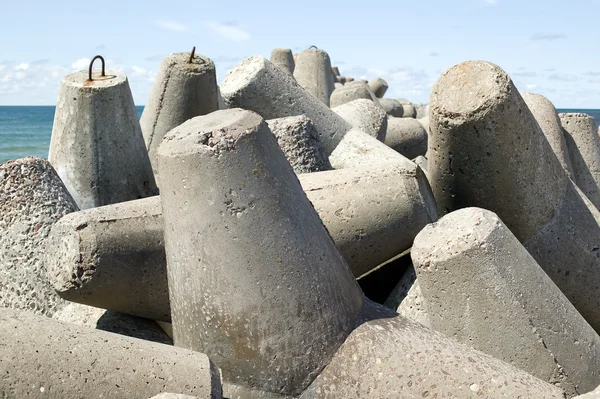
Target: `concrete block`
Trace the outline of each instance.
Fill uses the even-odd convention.
[[[293,76],[295,68],[295,61],[291,49],[281,48],[277,48],[272,50],[270,58],[270,62],[271,62],[289,75]]]
[[[353,331],[324,370],[303,394],[300,399],[367,398],[379,399],[390,398],[420,398],[424,397],[439,398],[565,398],[560,389],[495,358],[465,346],[440,334],[408,320],[379,305],[366,301],[364,310]]]
[[[445,72],[433,88],[431,96],[430,129],[428,159],[430,181],[438,204],[438,212],[443,213],[466,207],[477,206],[495,212],[509,228],[554,282],[596,331],[600,331],[600,299],[596,287],[600,287],[600,259],[597,255],[600,238],[600,213],[570,180],[532,114],[508,76],[498,66],[482,61],[473,61],[458,65]],[[466,84],[455,85],[457,79]]]
[[[479,208],[465,208],[451,213],[423,229],[416,238],[411,253],[422,292],[427,301],[427,308],[433,329],[526,371],[537,377],[561,388],[569,397],[594,389],[600,382],[600,338],[495,213]]]
[[[221,93],[220,88],[217,84],[217,94],[218,110],[228,109],[226,108],[228,108],[223,99]]]
[[[378,98],[383,98],[383,97],[389,86],[388,86],[387,82],[383,79],[378,77],[368,83],[372,91],[376,96]]]
[[[155,197],[96,208],[70,214],[60,220],[53,228],[49,238],[49,244],[53,251],[49,251],[47,257],[48,279],[54,289],[62,298],[75,302],[156,320],[171,321],[165,265],[163,221],[159,197]]]
[[[298,116],[281,118],[267,121],[270,130],[276,137],[279,145],[291,165],[296,173],[308,173],[320,171],[331,170],[332,168],[328,158],[324,152],[320,142],[319,136],[311,120],[303,114]]]
[[[352,77],[346,77],[346,81],[349,82],[353,82],[354,80],[354,78]]]
[[[336,76],[341,76],[341,74],[338,67],[336,66],[332,66],[332,71],[335,77]]]
[[[90,328],[106,331],[135,338],[156,342],[169,345],[173,344],[172,340],[155,321],[147,319],[76,303],[69,303],[51,317],[56,320]]]
[[[337,80],[334,84],[334,90],[337,89],[342,88],[344,87],[343,83],[337,82]]]
[[[218,95],[215,66],[213,61],[207,57],[187,52],[171,54],[164,58],[160,66],[149,97],[147,101],[140,119],[140,123],[149,157],[155,174],[157,173],[156,158],[156,151],[166,133],[187,120],[197,116],[207,114],[218,110]]]
[[[385,140],[385,144],[409,159],[425,155],[427,151],[428,134],[424,127],[418,120],[410,118],[404,118],[388,117],[388,126]]]
[[[346,132],[351,129],[351,125],[332,111],[321,101],[315,101],[314,97],[293,79],[263,57],[259,56],[253,56],[243,61],[231,71],[228,74],[221,86],[222,94],[225,101],[231,108],[238,107],[254,111],[260,114],[264,119],[274,119],[289,116],[295,116],[303,114],[310,118],[318,132],[325,152],[329,155],[337,145]]]
[[[412,265],[404,274],[383,305],[396,312],[407,319],[423,325],[424,327],[431,328],[431,322],[428,311],[427,302],[421,291],[414,267]]]
[[[179,394],[171,393],[163,393],[156,395],[149,399],[196,399],[199,397],[195,396],[192,396]]]
[[[336,78],[337,82],[341,83],[343,86],[346,82],[346,78],[342,76],[336,76]],[[338,88],[338,86],[334,86],[337,88]]]
[[[358,99],[333,108],[331,109],[343,118],[355,128],[361,130],[366,133],[382,142],[386,139],[388,121],[386,112],[378,105],[372,101],[367,99]]]
[[[594,390],[596,391],[586,393],[582,395],[577,396],[573,399],[600,399],[600,390]]]
[[[52,226],[63,216],[78,209],[73,199],[49,162],[40,158],[29,157],[0,163],[0,306],[26,310],[39,314],[50,316],[65,304],[53,291],[46,279],[46,264],[44,260],[47,238]]]
[[[429,116],[429,104],[413,104],[414,107],[416,111],[416,115],[415,118],[418,119],[422,119]]]
[[[428,168],[428,161],[426,157],[421,155],[419,157],[418,155],[415,159],[411,160],[416,164],[427,174]]]
[[[403,105],[396,100],[387,98],[380,98],[379,101],[380,106],[386,111],[388,115],[395,117],[401,118],[404,113]]]
[[[555,155],[556,155],[564,169],[568,172],[570,176],[573,176],[573,170],[569,156],[568,150],[558,114],[552,103],[545,97],[541,95],[532,93],[523,93],[522,97],[527,106],[536,120],[549,143]]]
[[[597,129],[595,119],[591,116],[587,114],[578,113],[561,113],[559,115],[561,124],[564,130],[564,135],[573,169],[573,179],[578,186],[593,204],[600,210],[600,138],[597,133]]]
[[[222,399],[222,392],[219,371],[206,355],[184,349],[123,336],[66,323],[11,309],[0,308],[0,360],[0,390],[9,398],[63,398],[68,399],[83,398],[136,398],[145,399],[165,391],[178,392],[207,399]]]
[[[59,91],[48,159],[73,197],[80,209],[84,209],[152,196],[157,194],[155,181],[127,78],[123,73],[107,71],[103,78],[99,73],[93,75],[93,80],[88,80],[88,71],[81,71],[69,75],[62,79]]]
[[[332,92],[330,100],[330,104],[332,108],[341,106],[342,105],[354,101],[358,99],[363,99],[372,100],[372,96],[369,90],[367,85],[363,84],[358,84],[352,85],[346,84],[341,88],[337,88]]]
[[[417,116],[417,111],[414,105],[410,103],[403,103],[402,101],[398,101],[402,104],[403,110],[402,118],[416,118]]]
[[[165,223],[165,245],[174,339],[175,345],[207,353],[222,370],[224,380],[232,384],[284,395],[299,395],[323,368],[351,330],[363,304],[363,295],[347,265],[301,187],[293,171],[263,119],[254,112],[238,109],[230,109],[195,118],[169,132],[158,151],[162,206]]]
[[[331,63],[329,56],[326,52],[320,49],[308,49],[299,53],[297,59],[293,75],[299,85],[306,89],[308,92],[328,106],[330,105],[330,97],[334,89],[334,76],[332,72]]]

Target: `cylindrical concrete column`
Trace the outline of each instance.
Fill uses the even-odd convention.
[[[47,283],[44,255],[48,251],[53,251],[52,247],[46,247],[47,238],[53,225],[63,216],[78,209],[73,199],[48,161],[33,157],[29,157],[0,163],[0,307],[16,308],[50,316],[65,305]]]
[[[229,383],[280,394],[299,395],[327,363],[352,329],[363,302],[362,293],[349,269],[303,191],[293,171],[263,119],[254,112],[238,109],[232,109],[194,118],[168,133],[158,151],[162,206],[165,223],[165,244],[174,339],[175,345],[207,353],[223,371],[224,379]]]
[[[171,54],[164,58],[157,73],[151,93],[141,116],[140,123],[146,145],[154,173],[157,173],[156,160],[156,151],[166,133],[187,120],[200,115],[205,115],[218,109],[218,98],[215,66],[212,60],[203,56],[185,52]]]
[[[385,140],[385,144],[392,148],[404,156],[410,159],[425,155],[427,151],[428,133],[418,120],[410,118],[404,118],[388,117],[388,126]]]
[[[597,129],[595,120],[591,115],[580,113],[561,113],[559,115],[561,124],[564,130],[564,135],[569,155],[573,168],[573,179],[578,186],[593,204],[600,210],[600,138],[597,133]]]
[[[230,72],[221,86],[222,95],[226,103],[231,107],[238,107],[258,112],[264,119],[274,119],[289,116],[295,116],[303,114],[310,118],[318,132],[326,154],[330,154],[337,145],[347,131],[351,129],[351,125],[332,111],[324,104],[295,82],[293,78],[282,71],[263,57],[259,56],[253,56],[243,61]]]
[[[159,196],[138,201],[132,201],[73,213],[61,219],[53,228],[48,241],[52,250],[47,255],[48,279],[52,287],[63,298],[67,300],[161,321],[171,321],[165,265],[163,219]]]
[[[68,75],[62,80],[58,97],[49,154],[49,160],[80,208],[84,209],[142,198],[157,194],[154,177],[137,116],[136,110],[126,76],[122,73],[109,71],[102,77],[99,72],[92,75],[93,80],[89,80],[87,70]]]
[[[205,354],[171,346],[132,338],[79,326],[9,309],[0,308],[0,362],[0,390],[10,397],[57,398],[71,399],[80,398],[133,398],[146,399],[165,390],[193,395],[205,399],[222,399],[222,390],[219,371]]]
[[[357,84],[355,85],[344,85],[343,87],[337,88],[332,92],[330,100],[330,105],[332,108],[340,106],[358,99],[366,99],[372,101],[371,94],[366,85],[362,84]]]
[[[404,112],[403,105],[399,101],[392,99],[385,98],[381,98],[379,101],[380,106],[391,116],[399,118],[403,116]]]
[[[281,48],[277,48],[272,50],[270,60],[273,64],[277,66],[282,70],[292,76],[293,76],[295,68],[295,62],[292,53],[291,49]]]
[[[379,77],[369,82],[369,86],[374,94],[379,98],[383,98],[384,95],[388,88],[389,87],[387,82],[383,79]]]
[[[296,60],[293,75],[299,85],[303,87],[314,96],[324,103],[329,107],[331,94],[334,90],[334,78],[331,66],[331,62],[328,53],[320,49],[309,49],[300,52]]]
[[[423,229],[416,238],[411,253],[422,292],[427,301],[427,308],[433,329],[459,341],[514,365],[541,379],[557,385],[570,396],[593,389],[600,384],[600,338],[494,212],[478,208],[466,208],[451,213]]]
[[[386,138],[388,120],[386,112],[378,105],[372,101],[367,99],[358,99],[333,108],[331,109],[343,118],[355,128],[361,130],[380,141],[384,142]]]
[[[540,126],[554,153],[556,155],[564,169],[572,176],[573,171],[566,142],[558,115],[552,103],[545,97],[541,95],[533,93],[522,93],[522,97],[534,117]]]

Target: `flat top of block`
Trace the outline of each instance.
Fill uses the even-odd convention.
[[[483,112],[507,98],[513,86],[509,76],[500,68],[494,64],[483,61],[467,61],[454,66],[448,70],[438,79],[431,92],[431,103],[435,105],[435,113],[452,119],[462,116],[467,116]]]
[[[202,55],[196,54],[190,63],[190,52],[179,52],[170,54],[163,59],[161,67],[175,66],[188,68],[192,70],[196,70],[199,72],[203,72],[207,70],[214,70],[215,68],[214,62],[208,57]]]
[[[268,61],[263,57],[259,55],[255,55],[244,60],[231,70],[227,75],[220,87],[222,96],[225,98],[239,91],[249,84],[255,77],[261,71],[266,67]]]
[[[68,75],[63,78],[62,83],[68,85],[75,87],[92,87],[96,88],[103,87],[112,87],[121,84],[127,80],[125,73],[116,71],[106,70],[105,75],[107,76],[101,76],[101,72],[100,69],[94,69],[92,73],[92,81],[88,80],[88,71],[80,71]]]
[[[584,113],[559,113],[558,116],[562,119],[570,119],[568,118],[577,119],[594,119],[591,115]]]

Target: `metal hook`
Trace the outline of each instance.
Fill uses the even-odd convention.
[[[196,47],[194,46],[191,52],[189,60],[189,63],[192,63],[193,61],[193,57],[194,59]]]
[[[90,81],[93,80],[92,77],[92,68],[94,63],[96,59],[100,59],[102,64],[101,76],[103,77],[106,76],[105,73],[105,61],[103,57],[99,55],[96,55],[91,61],[89,66],[88,77]]]
[[[319,49],[314,45],[310,46],[309,49],[315,48],[313,49]]]

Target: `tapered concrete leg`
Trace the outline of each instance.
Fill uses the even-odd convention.
[[[156,161],[156,151],[166,133],[187,120],[196,116],[208,114],[218,109],[218,98],[215,66],[212,60],[207,57],[196,55],[190,60],[191,54],[188,52],[171,54],[164,58],[159,69],[149,98],[144,108],[140,121],[141,127],[151,163],[155,174],[157,172]]]
[[[330,105],[332,108],[340,106],[359,99],[364,99],[372,101],[371,93],[368,89],[367,85],[361,84],[356,85],[351,85],[353,86],[346,85],[340,88],[336,88],[332,93],[330,99]]]
[[[272,63],[291,76],[293,76],[295,68],[295,64],[291,49],[277,48],[272,50],[270,60]]]
[[[383,97],[389,86],[385,80],[381,78],[377,78],[369,82],[369,86],[375,95],[379,98],[383,98]]]
[[[358,99],[342,105],[332,108],[334,112],[341,116],[355,128],[361,130],[380,141],[385,141],[388,124],[387,114],[381,107],[370,100],[362,99]]]
[[[46,264],[44,260],[44,253],[54,249],[46,246],[47,238],[52,226],[64,215],[78,210],[73,199],[48,161],[38,158],[28,157],[0,164],[0,307],[16,308],[50,316],[65,305],[48,284],[46,277]]]
[[[401,118],[404,114],[403,106],[400,102],[394,99],[382,98],[378,100],[380,105],[390,116]]]
[[[378,399],[402,397],[411,398],[431,397],[446,398],[452,397],[461,398],[564,398],[561,390],[510,365],[483,353],[467,347],[396,314],[385,308],[367,301],[356,327],[325,369],[302,395],[301,399],[344,398],[369,398]]]
[[[402,118],[388,117],[388,127],[384,143],[404,156],[410,159],[423,155],[427,152],[427,148],[428,136],[427,132],[423,126],[418,120],[411,118]]]
[[[309,49],[300,52],[296,60],[295,67],[293,75],[299,85],[303,87],[315,97],[328,106],[329,106],[331,93],[334,91],[334,76],[331,67],[331,62],[329,56],[325,51],[318,49]]]
[[[303,114],[298,116],[275,119],[267,121],[269,128],[276,137],[280,147],[296,173],[309,173],[328,170],[332,169],[330,162],[321,145],[318,134],[311,120]]]
[[[156,184],[138,120],[136,110],[126,76],[122,73],[107,71],[104,78],[98,73],[93,74],[93,80],[89,82],[87,70],[67,75],[62,81],[58,97],[49,154],[49,160],[80,208],[84,209],[142,198],[157,194]]]
[[[165,138],[158,151],[162,206],[165,223],[165,244],[174,339],[175,345],[207,353],[222,368],[224,380],[231,384],[275,393],[294,395],[300,394],[326,364],[351,330],[362,305],[362,293],[349,269],[303,191],[293,171],[263,119],[254,112],[238,109],[230,109],[195,118],[174,129]]]
[[[451,213],[423,229],[416,238],[411,253],[420,286],[427,301],[428,311],[433,329],[459,341],[514,365],[541,379],[558,386],[571,396],[594,389],[600,382],[600,338],[545,273],[511,232],[493,212],[477,208],[466,208]]]
[[[221,86],[222,94],[225,101],[231,108],[238,107],[254,111],[260,114],[264,119],[272,119],[303,114],[310,118],[318,132],[325,152],[329,155],[337,145],[346,132],[351,129],[351,125],[328,108],[323,102],[316,100],[312,94],[303,88],[291,77],[263,57],[259,56],[253,56],[243,61],[230,72]]]
[[[535,118],[549,143],[555,155],[556,155],[564,169],[573,177],[573,170],[570,159],[566,142],[558,115],[553,105],[548,99],[541,95],[532,93],[523,93],[522,97],[528,107]]]
[[[219,371],[204,354],[163,344],[159,344],[65,323],[10,309],[0,308],[0,378],[0,390],[9,398],[59,398],[72,399],[85,397],[94,398],[136,398],[145,399],[164,391],[180,392],[206,399],[222,399],[222,391]]]
[[[573,177],[576,184],[597,208],[600,209],[600,138],[597,134],[597,128],[594,118],[587,114],[560,113],[559,115],[561,124],[564,129],[564,135],[569,154],[573,167]]]
[[[395,311],[400,315],[410,320],[418,323],[428,328],[431,328],[431,322],[428,311],[427,302],[422,293],[414,268],[411,266],[404,274],[401,279],[385,301],[384,306]]]
[[[523,244],[538,263],[596,331],[600,331],[600,298],[596,287],[600,287],[600,259],[597,255],[600,238],[600,213],[570,180],[532,114],[508,76],[498,67],[487,62],[475,61],[461,64],[444,73],[432,89],[428,161],[430,181],[441,213],[475,205],[495,212]],[[460,80],[466,84],[455,85]]]

